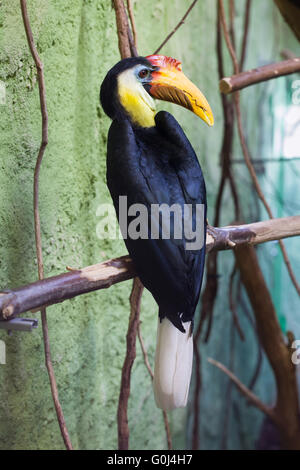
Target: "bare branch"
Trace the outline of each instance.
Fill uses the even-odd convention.
[[[245,385],[228,369],[221,363],[211,358],[208,358],[207,361],[221,370],[226,374],[235,385],[241,393],[243,395],[244,395],[251,404],[262,411],[266,415],[270,418],[277,423],[278,421],[275,413],[273,409],[268,407],[249,389]]]
[[[221,24],[223,29],[225,41],[226,41],[227,47],[233,62],[235,74],[239,73],[239,66],[234,48],[230,38],[230,36],[226,21],[225,14],[224,5],[223,0],[218,0],[218,3],[220,15]]]
[[[277,394],[276,403],[274,408],[277,418],[278,428],[280,433],[283,448],[294,449],[300,449],[300,435],[299,406],[297,384],[295,367],[291,359],[292,350],[286,342],[280,327],[274,305],[270,293],[259,264],[256,252],[252,246],[240,246],[234,252],[238,268],[256,319],[257,330],[261,344],[273,370],[276,381]]]
[[[138,53],[135,45],[131,30],[128,24],[128,38],[130,46],[131,54],[131,56],[136,57],[138,57]]]
[[[126,58],[131,57],[131,50],[129,38],[128,33],[129,28],[128,19],[126,11],[123,0],[113,0],[114,9],[115,9],[117,27],[117,31],[119,43],[119,48],[120,54],[122,59]]]
[[[234,75],[230,77],[223,78],[220,82],[220,91],[225,94],[228,94],[233,92],[256,84],[262,82],[277,78],[283,76],[289,75],[300,71],[300,58],[298,57],[291,59],[287,60],[276,63],[270,64],[247,71]]]
[[[127,0],[127,8],[130,20],[132,32],[134,45],[136,50],[137,50],[137,33],[135,21],[133,11],[132,0]]]
[[[248,37],[249,28],[250,16],[251,4],[252,4],[251,0],[247,0],[246,5],[244,18],[244,22],[243,31],[244,31],[242,43],[241,54],[240,62],[239,67],[240,65],[240,70],[243,70],[246,56]]]
[[[119,258],[114,259],[80,269],[71,271],[26,285],[13,290],[2,290],[0,297],[0,318],[6,320],[29,310],[39,309],[43,306],[56,304],[85,293],[110,287],[111,285],[131,279],[136,275],[132,261],[127,255]],[[209,227],[206,242],[207,250],[224,250],[231,249],[239,245],[255,245],[266,242],[300,235],[300,216],[293,216],[280,219],[275,219],[244,225],[219,228]]]
[[[281,13],[283,17],[290,27],[300,42],[300,12],[299,3],[294,0],[274,0]]]
[[[230,276],[229,287],[229,305],[232,315],[233,323],[236,328],[240,338],[243,341],[245,341],[245,335],[241,327],[240,322],[238,317],[236,305],[233,298],[233,288],[234,278],[237,272],[237,267],[235,262]]]
[[[141,300],[143,289],[144,288],[138,277],[135,277],[133,283],[130,299],[131,312],[130,315],[127,335],[126,339],[127,345],[127,350],[122,370],[122,374],[117,418],[118,416],[118,446],[119,450],[128,450],[129,446],[129,432],[127,410],[130,393],[131,369],[136,356],[136,342],[137,330],[139,323]]]
[[[160,51],[176,32],[184,23],[184,22],[194,7],[198,0],[194,0],[184,15],[179,22],[171,32],[160,45],[155,51],[153,54],[158,54]]]
[[[229,32],[232,42],[235,48],[235,29],[234,25],[235,13],[235,0],[229,0]]]
[[[144,362],[147,369],[152,380],[154,379],[154,374],[150,365],[147,352],[145,347],[143,339],[141,335],[140,323],[139,323],[137,332],[140,344],[144,359]]]
[[[162,411],[165,428],[166,433],[167,441],[168,450],[172,450],[172,441],[170,428],[168,419],[167,414],[168,413],[164,410]]]
[[[41,281],[44,277],[41,234],[39,208],[39,179],[40,169],[45,150],[48,143],[48,116],[46,98],[45,83],[43,69],[43,65],[39,57],[34,41],[27,10],[27,5],[26,0],[20,0],[23,21],[28,43],[32,56],[36,66],[39,86],[40,105],[42,118],[42,137],[34,173],[34,213],[36,250],[38,266],[38,274]],[[41,312],[46,367],[48,372],[52,395],[59,425],[65,445],[68,450],[72,450],[72,446],[61,406],[59,399],[57,386],[51,356],[49,335],[47,321],[46,310],[43,306]]]

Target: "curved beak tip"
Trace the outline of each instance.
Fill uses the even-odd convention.
[[[206,122],[209,127],[212,127],[214,124],[214,118],[212,113],[205,113],[207,112],[204,113],[205,117],[204,121]]]

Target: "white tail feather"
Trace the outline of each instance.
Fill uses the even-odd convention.
[[[162,321],[158,320],[157,341],[155,358],[154,379],[153,383],[154,389],[154,393],[157,406],[167,411],[172,409],[186,406],[192,370],[193,354],[193,340],[190,331],[191,322],[184,323],[185,333],[181,332],[165,317]]]

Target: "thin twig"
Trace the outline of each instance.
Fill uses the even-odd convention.
[[[232,390],[234,385],[232,381],[228,381],[228,383],[224,395],[224,403],[223,407],[224,413],[224,420],[222,425],[222,429],[221,450],[227,450],[228,431],[230,419],[232,398]],[[233,321],[231,321],[230,328],[230,334],[229,347],[230,349],[229,364],[230,369],[233,373],[235,362],[235,326]]]
[[[167,414],[167,413],[164,409],[162,412],[163,416],[164,424],[165,427],[167,440],[168,450],[172,450],[172,444],[171,433],[168,419]]]
[[[130,299],[130,305],[131,309],[130,314],[128,329],[126,340],[127,346],[127,350],[122,370],[121,382],[119,400],[117,417],[118,423],[118,446],[119,450],[129,450],[129,431],[127,410],[128,408],[128,402],[130,394],[131,371],[136,355],[136,341],[137,331],[139,323],[141,300],[143,290],[143,286],[139,278],[135,277],[133,283]]]
[[[229,33],[225,16],[225,13],[223,0],[218,0],[219,11],[220,15],[221,24],[223,28],[224,36],[227,46],[229,52],[233,62],[234,68],[235,73],[239,73],[239,65],[236,56],[235,51],[232,44]]]
[[[293,52],[288,49],[283,49],[285,50],[282,50],[280,54],[283,59],[288,60],[296,58],[296,56]]]
[[[198,339],[201,332],[201,328],[198,328],[195,336],[194,337],[194,347],[195,369],[195,381],[193,403],[193,422],[192,445],[192,449],[196,451],[199,447],[199,433],[200,421],[199,423],[200,417],[200,397],[202,381],[201,378],[201,358],[200,353],[198,347]]]
[[[241,50],[240,65],[239,63],[240,70],[243,70],[246,56],[248,38],[249,28],[251,4],[252,6],[251,0],[247,0],[246,3],[244,19],[243,34],[242,46]]]
[[[138,53],[135,45],[131,30],[128,24],[128,38],[130,46],[131,54],[131,56],[136,57],[138,57]]]
[[[127,8],[130,20],[133,37],[134,44],[136,51],[137,49],[137,33],[135,21],[134,17],[133,10],[132,0],[127,0]]]
[[[237,118],[238,133],[246,165],[252,179],[255,189],[267,212],[270,218],[273,219],[273,215],[270,207],[265,198],[261,188],[253,165],[252,164],[250,154],[247,146],[242,123],[240,103],[240,95],[238,91],[234,95],[234,99]],[[223,0],[219,0],[220,13],[221,17],[221,22],[223,29],[225,39],[234,67],[235,74],[239,74],[239,66],[234,48],[230,39],[225,16]],[[300,294],[300,286],[298,283],[293,271],[283,242],[280,239],[279,243],[286,266],[292,282],[299,296]]]
[[[184,22],[194,7],[198,0],[194,0],[184,15],[179,22],[172,31],[168,35],[165,39],[155,51],[153,54],[158,54],[163,47],[183,24],[184,24]]]
[[[141,335],[141,331],[140,324],[142,322],[139,322],[137,334],[138,334],[138,336],[141,348],[143,355],[145,365],[147,369],[152,380],[154,379],[154,374],[150,365],[150,363],[148,357],[147,351],[145,347],[143,339]]]
[[[236,47],[235,42],[235,30],[234,26],[235,10],[235,0],[229,0],[229,33],[234,47]]]
[[[258,335],[257,328],[255,321],[252,317],[247,305],[245,301],[242,296],[240,298],[241,308],[250,324],[253,330],[255,337],[257,345],[258,355],[256,365],[253,374],[249,383],[248,388],[253,391],[255,385],[257,381],[261,370],[263,358],[262,352],[262,348],[260,343]],[[239,283],[241,283],[241,281],[239,278]],[[241,293],[241,290],[238,291]]]
[[[140,324],[139,322],[138,329],[138,336],[140,343],[144,359],[145,364],[150,376],[152,381],[153,381],[154,377],[154,374],[150,365],[146,348],[141,334]],[[165,427],[166,435],[167,440],[168,450],[172,450],[172,441],[169,423],[166,410],[162,410],[163,418]]]
[[[38,274],[41,281],[44,277],[41,234],[39,207],[39,179],[40,169],[45,150],[48,143],[48,118],[44,75],[43,70],[43,65],[36,49],[28,15],[26,0],[20,0],[22,15],[28,43],[37,70],[39,89],[40,103],[42,119],[42,138],[34,173],[34,213],[36,250],[38,266]],[[61,432],[65,445],[68,450],[72,450],[72,446],[59,399],[58,392],[51,356],[49,336],[46,312],[44,306],[41,310],[42,327],[45,353],[45,361],[49,377],[52,395]]]
[[[271,418],[275,423],[279,422],[273,409],[267,406],[250,390],[246,386],[228,369],[221,363],[211,358],[208,358],[207,361],[221,370],[225,373],[236,386],[241,393],[241,394],[245,396],[251,404],[262,411],[266,415]]]

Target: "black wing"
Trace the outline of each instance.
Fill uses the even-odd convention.
[[[127,120],[113,122],[109,132],[107,159],[107,182],[118,216],[119,204],[119,196],[127,196],[128,206],[138,203],[146,206],[149,212],[148,239],[133,240],[128,237],[125,242],[138,274],[146,288],[150,290],[158,304],[161,318],[166,316],[183,332],[182,322],[192,320],[199,296],[204,268],[206,221],[206,199],[205,186],[200,166],[193,149],[178,123],[169,113],[161,112],[156,115],[156,127],[150,130],[133,129]],[[195,224],[196,204],[204,206],[204,219],[199,229],[202,233],[204,243],[202,249],[186,250],[186,236],[175,240],[172,233],[175,225],[171,225],[171,239],[151,239],[150,227],[151,223],[150,204],[163,204],[179,204],[183,213],[185,203],[193,207],[193,223]],[[128,224],[132,219],[128,218]]]

